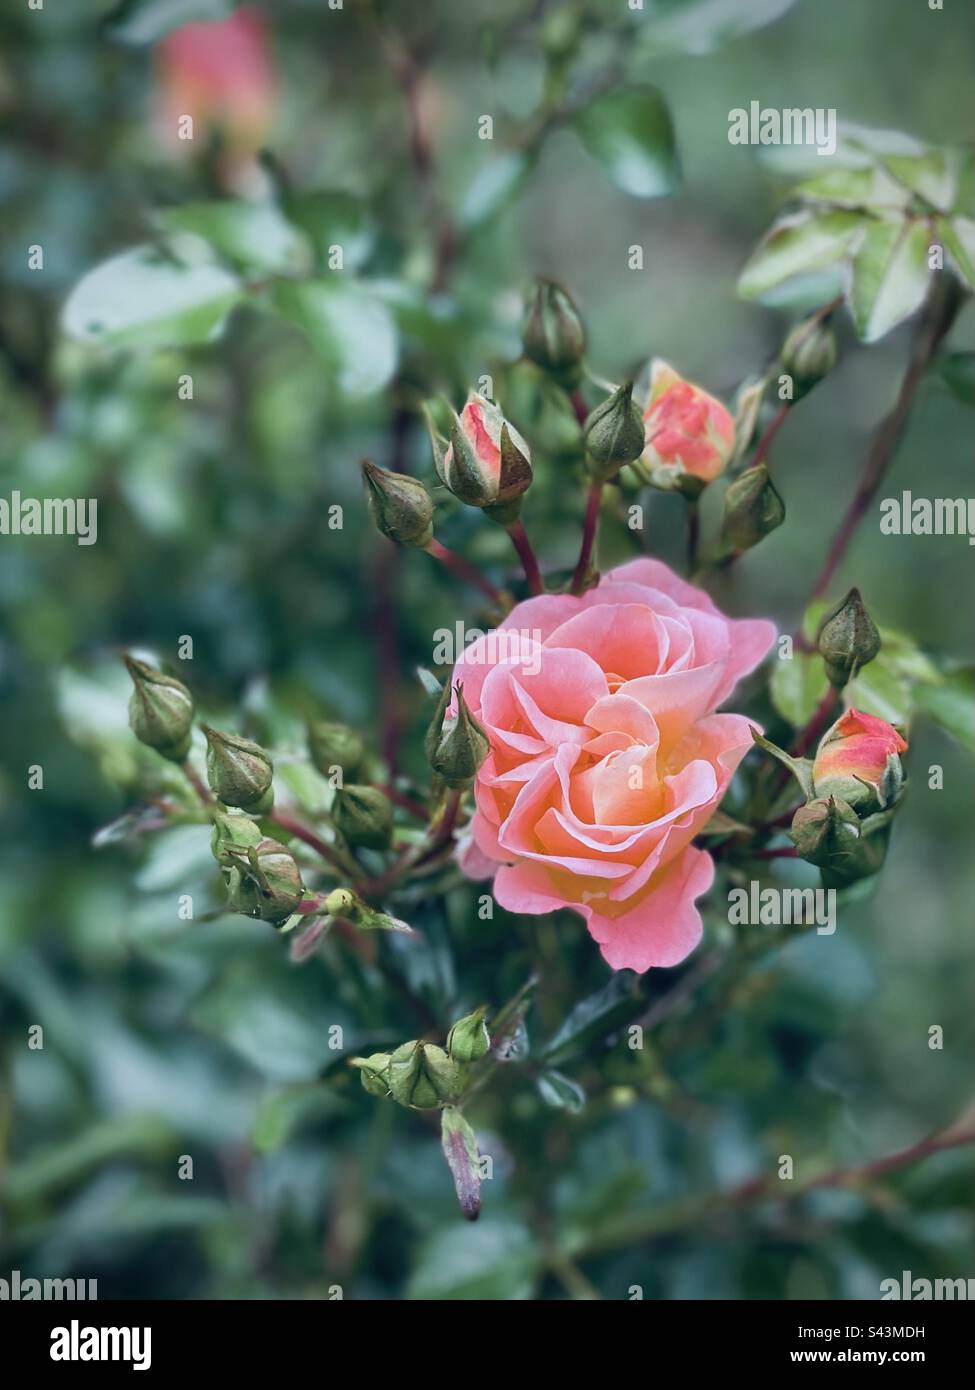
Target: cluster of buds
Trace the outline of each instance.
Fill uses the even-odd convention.
[[[445,684],[425,739],[425,752],[432,768],[447,786],[453,789],[468,786],[490,752],[490,741],[486,732],[466,705],[462,684],[455,687],[449,679]],[[454,716],[449,716],[450,705],[455,700]]]
[[[420,1040],[410,1040],[393,1050],[350,1059],[350,1064],[359,1070],[363,1087],[371,1094],[384,1098],[392,1098],[403,1106],[415,1109],[433,1109],[453,1104],[462,1094],[469,1078],[468,1068],[487,1054],[491,1045],[484,1019],[485,1009],[481,1008],[454,1023],[449,1032],[445,1048]]]
[[[852,709],[848,709],[824,735],[805,778],[809,799],[794,815],[790,835],[800,857],[820,867],[826,887],[840,887],[875,874],[884,862],[893,814],[902,796],[906,784],[900,755],[909,747],[900,733],[886,720]]]
[[[247,815],[231,815],[219,812],[215,815],[210,847],[221,869],[227,894],[227,904],[231,911],[282,926],[296,911],[304,898],[304,888],[300,870],[292,853],[286,846],[265,836],[258,825]]]

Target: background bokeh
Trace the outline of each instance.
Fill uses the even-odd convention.
[[[627,1216],[751,1176],[790,1152],[801,1174],[886,1153],[952,1120],[973,1102],[972,755],[921,718],[912,731],[912,789],[875,894],[846,909],[837,937],[798,940],[701,1005],[700,1024],[635,1056],[597,1048],[565,1065],[592,1097],[579,1114],[547,1107],[524,1077],[507,1077],[474,1119],[496,1168],[477,1227],[460,1222],[434,1133],[424,1118],[368,1098],[328,1052],[327,1027],[340,1023],[351,1040],[407,1037],[416,1023],[367,968],[333,957],[296,970],[272,934],[242,919],[179,920],[179,895],[215,909],[214,868],[202,826],[91,847],[93,834],[139,801],[138,780],[161,773],[126,732],[123,648],[174,661],[180,636],[193,636],[193,660],[179,668],[206,709],[296,754],[300,719],[317,708],[373,730],[383,684],[373,639],[377,610],[393,601],[406,765],[418,774],[426,697],[412,669],[431,660],[432,631],[480,610],[419,553],[383,563],[361,501],[357,462],[364,455],[429,476],[425,439],[408,410],[427,391],[459,393],[486,371],[517,406],[520,304],[532,275],[553,275],[573,290],[588,323],[593,370],[615,381],[656,352],[726,399],[775,353],[791,316],[736,299],[738,270],[780,204],[786,184],[725,136],[732,106],[836,106],[839,117],[949,143],[972,133],[975,12],[959,3],[934,13],[920,0],[729,1],[742,33],[706,43],[704,4],[648,6],[687,31],[670,46],[640,40],[641,17],[620,3],[358,6],[286,0],[264,7],[276,79],[261,178],[316,192],[324,240],[351,246],[352,274],[372,288],[368,314],[353,298],[328,344],[314,344],[262,305],[239,307],[216,342],[148,352],[92,347],[65,339],[59,317],[67,294],[97,261],[146,238],[161,210],[229,192],[219,150],[192,159],[161,136],[159,40],[167,3],[118,6],[78,0],[0,19],[0,244],[5,284],[0,319],[0,495],[98,497],[99,542],[0,536],[0,894],[0,1271],[97,1278],[102,1297],[319,1297],[339,1283],[348,1297],[565,1297],[544,1250],[553,1233],[579,1246],[586,1278],[608,1298],[640,1283],[647,1297],[877,1297],[881,1278],[974,1276],[971,1155],[944,1153],[866,1197],[838,1192],[716,1217],[651,1243],[624,1239]],[[907,327],[866,348],[841,321],[841,366],[787,421],[773,456],[790,519],[713,590],[725,607],[794,627],[873,430],[891,404],[909,347]],[[535,12],[585,13],[580,67],[659,85],[672,110],[683,180],[671,198],[641,199],[616,190],[570,129],[555,126],[520,181],[485,203],[477,117],[495,112],[500,144],[528,125],[545,89],[545,64]],[[427,945],[395,962],[442,1023],[483,999],[500,1005],[538,963],[547,973],[528,1031],[555,1034],[570,1001],[602,986],[609,974],[574,917],[540,930],[505,916],[478,921],[468,887],[415,908]],[[863,525],[837,582],[859,583],[874,615],[938,658],[972,661],[971,551],[963,538],[881,538],[875,513]],[[934,375],[924,384],[884,495],[968,496],[972,473],[971,411]],[[524,518],[548,567],[569,566],[577,549],[581,494],[568,417],[555,406],[536,422],[539,472]],[[514,579],[506,537],[468,512],[444,510],[442,535],[502,579]],[[396,60],[414,54],[438,206],[421,193]],[[655,496],[642,544],[680,565],[683,504]],[[430,228],[441,217],[465,229],[442,286],[435,286]],[[975,314],[967,308],[952,333],[952,350],[975,348]],[[608,525],[605,559],[633,554],[634,537]],[[43,272],[27,269],[28,245],[44,245]],[[43,790],[26,790],[28,765],[43,765]],[[944,766],[944,790],[927,790],[929,765]],[[179,400],[175,382],[190,371],[195,398]],[[46,1045],[29,1051],[26,1030],[39,1022]],[[945,1029],[944,1051],[926,1046],[932,1024]],[[631,245],[644,246],[645,269],[627,268]],[[192,1182],[177,1178],[179,1156],[194,1158]]]

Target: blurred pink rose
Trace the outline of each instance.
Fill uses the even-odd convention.
[[[729,620],[704,592],[683,581],[658,560],[640,559],[616,569],[582,597],[550,595],[529,599],[516,607],[497,631],[472,642],[455,668],[454,680],[463,682],[466,701],[489,735],[492,748],[475,781],[476,811],[460,862],[470,878],[494,877],[494,897],[510,911],[537,914],[568,906],[584,917],[607,962],[615,969],[676,965],[696,947],[703,929],[694,902],[713,882],[711,856],[690,844],[719,804],[735,769],[752,744],[749,720],[738,715],[714,713],[741,677],[759,665],[775,637],[775,627],[765,620]]]
[[[167,141],[193,152],[204,148],[211,133],[218,130],[226,142],[229,157],[236,161],[253,158],[265,143],[273,121],[276,96],[276,82],[265,20],[253,10],[240,9],[224,21],[193,23],[177,29],[164,38],[157,48],[158,80],[162,125]],[[177,139],[180,118],[189,115],[193,120],[193,139],[184,145]]]
[[[681,377],[674,369],[659,358],[652,363],[649,396],[644,413],[646,446],[643,459],[655,484],[664,489],[676,488],[694,494],[723,473],[732,457],[735,440],[734,418],[719,400]]]

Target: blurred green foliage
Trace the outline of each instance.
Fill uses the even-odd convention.
[[[506,1067],[471,1115],[494,1168],[477,1226],[461,1222],[429,1119],[366,1096],[343,1057],[415,1037],[420,1022],[369,961],[336,951],[297,970],[269,928],[219,912],[218,879],[202,825],[91,844],[96,831],[139,803],[141,784],[178,797],[178,779],[127,734],[121,651],[133,648],[178,665],[207,714],[275,747],[281,774],[299,799],[319,794],[290,763],[304,717],[320,711],[374,733],[387,676],[369,634],[392,601],[406,768],[418,775],[428,700],[413,668],[430,664],[431,631],[480,610],[421,554],[387,559],[365,516],[356,461],[363,456],[433,477],[415,402],[438,390],[455,400],[485,372],[537,455],[524,518],[548,567],[574,563],[582,504],[578,430],[561,397],[518,359],[521,293],[536,272],[564,281],[584,308],[594,371],[617,380],[656,352],[727,399],[776,354],[791,317],[735,298],[736,279],[789,185],[727,138],[727,111],[738,106],[835,106],[841,118],[950,145],[972,128],[971,11],[868,0],[672,0],[633,11],[613,2],[325,6],[304,0],[266,6],[279,82],[262,174],[287,218],[229,201],[217,147],[188,159],[161,141],[154,114],[157,42],[176,23],[230,13],[224,0],[75,0],[70,6],[10,7],[0,21],[4,296],[0,313],[0,461],[4,495],[98,497],[98,544],[79,548],[69,537],[0,538],[0,748],[1,1270],[97,1278],[101,1296],[222,1297],[460,1297],[565,1297],[549,1242],[577,1250],[586,1276],[605,1297],[701,1298],[877,1297],[881,1278],[972,1276],[972,1168],[967,1150],[937,1156],[867,1199],[841,1190],[724,1215],[645,1243],[618,1237],[639,1214],[767,1170],[792,1153],[800,1176],[885,1153],[951,1120],[972,1102],[971,755],[923,717],[912,731],[912,790],[875,896],[847,908],[836,938],[808,937],[714,982],[677,1033],[666,1022],[638,1052],[620,1042],[625,1023],[671,986],[673,971],[612,981],[577,918],[479,920],[471,884],[417,897],[410,919],[424,941],[383,940],[392,969],[440,1026],[483,1001],[498,1009],[537,968],[545,979],[526,1021],[532,1068]],[[769,614],[792,631],[871,434],[892,400],[907,352],[908,328],[865,348],[842,322],[840,367],[791,417],[776,444],[776,480],[792,517],[714,590],[729,612]],[[970,665],[969,552],[963,539],[884,538],[868,517],[844,565],[882,627],[910,634],[938,664]],[[970,491],[972,309],[967,308],[919,399],[887,488],[954,498]],[[104,319],[88,273],[111,257],[176,236],[204,285],[176,334],[156,252]],[[505,535],[445,501],[437,532],[506,583],[518,583]],[[970,743],[970,678],[923,684],[922,705]],[[645,545],[679,565],[683,503],[654,494]],[[633,553],[622,523],[605,528],[604,563]],[[481,114],[495,113],[496,140],[476,139]],[[193,637],[193,664],[173,662],[182,635]],[[704,950],[727,945],[727,924],[714,923]],[[926,768],[944,765],[944,790],[928,791]],[[345,250],[341,281],[327,269],[332,245]],[[44,766],[44,790],[25,789],[30,764]],[[633,107],[627,91],[652,85],[660,94]],[[182,894],[193,895],[196,920],[178,918]],[[43,272],[27,269],[33,244],[44,246]],[[927,1048],[931,1025],[944,1028],[944,1051]],[[43,1051],[25,1045],[34,1024],[44,1027]],[[644,247],[645,269],[627,267],[632,245]],[[344,1029],[345,1053],[329,1049],[332,1026]],[[596,1000],[567,1019],[565,1000]]]

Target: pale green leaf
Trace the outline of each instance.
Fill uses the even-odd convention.
[[[517,196],[522,186],[529,167],[529,159],[521,152],[509,152],[489,158],[477,172],[462,198],[458,216],[461,225],[468,229],[478,226],[498,213]]]
[[[304,237],[272,202],[220,201],[192,202],[156,213],[156,221],[168,232],[191,232],[208,242],[220,256],[248,269],[277,273],[305,271],[310,268],[310,249]]]
[[[228,18],[236,9],[236,0],[126,0],[110,21],[108,31],[112,38],[129,44],[147,44],[154,43],[171,31],[190,23],[219,21]]]
[[[951,219],[939,217],[935,224],[935,238],[939,238],[960,276],[970,290],[975,290],[975,221],[959,216]]]
[[[657,88],[647,86],[610,92],[582,110],[575,118],[575,126],[587,150],[603,168],[617,187],[635,197],[648,198],[664,196],[672,192],[678,183],[679,173],[673,127],[666,100]]]
[[[828,682],[823,661],[819,653],[808,653],[796,650],[790,659],[777,661],[770,682],[770,695],[776,711],[796,728],[804,727],[809,721],[827,691]]]
[[[639,16],[638,44],[641,50],[654,55],[671,54],[704,54],[743,35],[772,23],[783,15],[795,4],[797,0],[737,0],[733,4],[726,0],[659,0]]]
[[[848,255],[856,239],[870,223],[858,213],[845,210],[816,213],[804,212],[783,218],[771,228],[744,267],[738,282],[738,293],[745,298],[760,298],[773,288],[794,277],[820,270],[841,260]]]
[[[378,392],[392,377],[397,362],[397,339],[394,323],[386,307],[362,285],[317,280],[302,282],[282,282],[274,288],[274,303],[279,312],[305,334],[343,393],[350,396],[362,396]]]
[[[975,667],[969,666],[945,673],[942,683],[938,686],[924,686],[918,690],[918,707],[970,751],[975,753]]]
[[[926,221],[920,219],[913,221],[874,222],[870,226],[854,254],[850,305],[858,335],[866,342],[874,342],[917,311],[926,297],[931,278],[928,262],[931,234]]]

